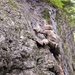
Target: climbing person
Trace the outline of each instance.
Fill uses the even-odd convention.
[[[53,50],[51,50],[56,59],[58,63],[58,67],[60,72],[59,73],[58,75],[64,75],[63,70],[61,64],[61,58],[60,51],[57,40],[58,40],[58,38],[55,32],[54,31],[52,26],[45,23],[43,26],[43,28],[41,28],[38,24],[37,26],[33,28],[35,32],[44,34],[45,38],[42,39],[37,36],[36,35],[36,40],[39,44],[43,45],[47,45]]]
[[[45,39],[42,39],[40,42],[41,45],[46,44],[44,45],[50,44],[50,46],[55,47],[57,47],[58,46],[57,41],[57,37],[55,36],[57,36],[54,31],[51,25],[44,24],[43,27],[44,25],[44,29],[42,29],[42,28],[38,26],[32,29],[35,29],[33,30],[39,33],[41,33],[45,35]]]

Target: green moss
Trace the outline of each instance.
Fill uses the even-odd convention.
[[[73,75],[75,75],[75,71],[73,71]]]
[[[75,56],[72,57],[72,58],[75,63]]]
[[[3,10],[2,6],[1,8],[0,6],[0,10]]]
[[[11,4],[13,8],[18,8],[17,5],[12,1],[14,0],[8,0],[10,4]]]
[[[42,17],[50,24],[51,22],[49,12],[47,8],[46,7],[42,13]]]
[[[75,41],[75,31],[73,34],[74,38],[74,43]]]
[[[53,6],[56,7],[63,8],[63,4],[64,5],[62,1],[60,0],[56,1],[58,0],[40,0],[47,3],[48,3],[48,4]],[[64,1],[67,2],[67,0]]]
[[[50,3],[50,0],[40,0],[43,2]]]
[[[61,28],[59,24],[58,26],[58,33],[60,36],[61,32]]]

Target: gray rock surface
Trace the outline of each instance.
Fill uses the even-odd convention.
[[[53,50],[48,47],[50,46],[42,46],[38,45],[35,39],[35,35],[36,36],[33,30],[33,27],[36,27],[36,25],[40,25],[42,27],[43,24],[42,23],[44,19],[43,20],[41,12],[45,10],[43,9],[48,7],[49,10],[49,6],[44,3],[40,2],[38,1],[40,0],[27,0],[29,1],[23,0],[0,0],[0,75],[59,75],[59,71],[60,71],[58,67],[58,63],[55,57],[54,58],[54,54],[50,51]],[[41,38],[45,38],[44,35],[39,33],[38,36]],[[69,75],[67,74],[66,74],[64,75]]]
[[[34,25],[35,27],[36,22],[41,18],[36,15],[37,14],[32,15],[30,15],[34,13],[31,8],[31,4],[30,6],[25,0],[24,2],[26,3],[23,3],[17,0],[16,2],[16,0],[12,1],[12,4],[11,1],[7,0],[5,1],[1,0],[0,3],[1,3],[0,6],[0,75],[47,75],[45,74],[50,75],[55,75],[56,70],[54,70],[54,69],[57,64],[57,63],[53,55],[51,54],[53,53],[50,53],[49,49],[45,48],[41,48],[39,49],[35,41],[34,40],[34,33],[32,29],[31,22],[35,23]],[[48,69],[49,68],[53,70],[51,71],[46,69]],[[30,12],[31,11],[33,12]]]

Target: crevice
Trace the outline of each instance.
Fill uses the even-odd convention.
[[[36,44],[38,48],[45,48],[45,45],[44,44],[42,45],[36,41]]]

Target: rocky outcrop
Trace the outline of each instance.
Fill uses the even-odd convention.
[[[37,35],[40,39],[47,38],[41,33],[35,34],[33,27],[40,26],[41,26],[42,29],[44,29],[43,25],[43,21],[46,21],[47,24],[48,22],[41,16],[43,16],[42,12],[46,9],[48,9],[53,8],[44,3],[43,3],[38,0],[6,0],[0,0],[0,75],[63,75],[72,75],[70,74],[69,74],[69,69],[71,72],[72,64],[73,63],[67,63],[66,59],[67,60],[64,55],[65,51],[64,53],[63,50],[65,48],[60,48],[61,46],[59,45],[60,51],[63,52],[63,53],[57,52],[58,50],[52,46],[52,47],[49,45],[41,45],[38,41],[37,43],[36,39],[35,39]],[[64,65],[67,65],[71,66],[70,70],[69,68],[68,70],[67,67],[69,66],[66,66],[66,69],[64,72],[64,68],[65,70]],[[51,20],[50,22],[49,20],[49,24],[52,24]],[[67,70],[67,72],[68,74],[65,74],[65,71]],[[51,30],[56,30],[56,28],[55,28]],[[58,36],[56,31],[55,35],[57,35]],[[66,62],[64,63],[62,65],[62,62]],[[70,60],[68,59],[68,61],[72,61]],[[67,34],[67,33],[68,32],[64,33]],[[72,57],[73,56],[69,57],[72,58]],[[61,43],[60,40],[59,42]],[[70,49],[69,52],[70,54]],[[63,36],[60,38],[62,38]],[[58,41],[57,39],[56,41]],[[71,48],[73,48],[72,46]],[[64,57],[65,59],[63,59]],[[69,43],[69,40],[68,41]],[[61,74],[62,73],[64,74]]]

